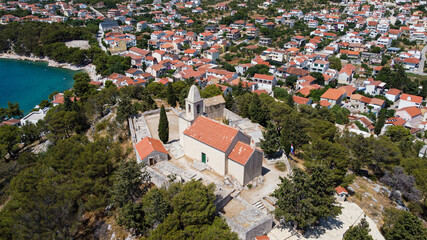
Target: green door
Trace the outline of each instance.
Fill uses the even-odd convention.
[[[205,163],[206,163],[206,154],[204,153],[202,153],[202,162]]]

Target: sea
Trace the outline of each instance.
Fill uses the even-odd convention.
[[[0,107],[7,107],[8,101],[13,102],[18,102],[25,115],[28,113],[43,100],[48,100],[48,97],[52,92],[57,91],[61,92],[71,88],[74,84],[73,75],[78,72],[61,68],[49,67],[47,62],[37,62],[18,60],[0,59]]]

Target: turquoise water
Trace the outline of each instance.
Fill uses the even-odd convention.
[[[4,59],[0,59],[0,107],[6,107],[8,101],[19,103],[21,108],[25,114],[31,111],[35,105],[39,104],[41,100],[45,99],[47,100],[50,93],[57,91],[61,92],[70,88],[74,85],[73,76],[76,72],[71,70],[59,68],[49,67],[47,63]]]

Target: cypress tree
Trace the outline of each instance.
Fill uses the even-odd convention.
[[[380,113],[380,115],[375,125],[374,133],[377,135],[379,135],[380,134],[383,127],[385,123],[386,119],[386,109],[382,109]]]
[[[249,117],[253,122],[260,123],[262,122],[264,118],[263,114],[261,110],[261,102],[259,98],[258,94],[254,93],[252,96],[252,100],[249,104],[248,112]]]
[[[160,116],[158,128],[158,134],[160,139],[163,143],[167,143],[169,138],[169,125],[165,109],[163,105],[162,104],[160,112]]]
[[[173,90],[172,85],[171,83],[168,83],[167,88],[167,100],[168,104],[172,106],[172,107],[176,107],[176,104],[177,98]]]

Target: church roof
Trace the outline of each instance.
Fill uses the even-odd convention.
[[[188,96],[187,100],[191,102],[196,102],[200,100],[201,100],[201,98],[198,88],[194,85],[192,86],[191,86]]]
[[[256,149],[240,141],[239,140],[229,155],[228,158],[242,165],[245,165],[248,160],[251,156],[255,150]]]
[[[233,140],[236,137],[238,130],[205,117],[199,116],[196,120],[191,127],[187,128],[184,132],[184,134],[210,146],[223,152],[225,152],[231,144]]]

